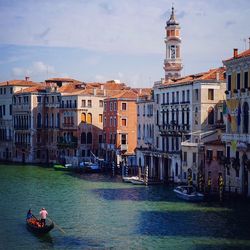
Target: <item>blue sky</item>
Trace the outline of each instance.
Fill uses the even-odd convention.
[[[56,77],[69,77],[88,82],[118,79],[133,87],[152,87],[154,81],[164,77],[163,62],[165,55],[165,45],[164,41],[166,20],[168,20],[173,2],[176,11],[177,19],[181,26],[183,69],[182,75],[202,72],[222,65],[222,60],[232,56],[233,48],[237,48],[241,51],[248,47],[248,38],[250,34],[249,16],[250,10],[250,1],[246,0],[170,0],[52,0],[0,0],[0,81],[15,79],[23,79],[28,75],[35,81],[43,81],[47,78]]]

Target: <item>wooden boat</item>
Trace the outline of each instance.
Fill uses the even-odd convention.
[[[67,171],[69,171],[71,169],[72,165],[73,164],[64,164],[66,165],[60,164],[54,164],[53,168],[54,166],[54,170]]]
[[[196,191],[195,187],[191,186],[177,186],[173,191],[175,192],[178,198],[188,201],[202,201],[204,199],[204,195],[203,194]]]
[[[123,182],[130,183],[131,183],[132,180],[139,180],[139,177],[137,176],[133,176],[129,177],[127,176],[123,176],[122,178]]]
[[[32,219],[26,219],[26,225],[28,229],[29,230],[35,233],[40,234],[45,234],[52,230],[54,228],[54,224],[52,221],[51,223],[46,225],[43,227],[41,227],[40,221],[35,218],[30,218]]]

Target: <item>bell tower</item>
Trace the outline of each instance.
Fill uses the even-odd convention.
[[[179,24],[176,20],[174,11],[174,7],[172,7],[172,10],[171,15],[169,19],[166,24],[165,31],[166,29],[166,36],[165,40],[166,48],[166,57],[164,61],[165,79],[165,80],[177,78],[181,76],[181,71],[183,67],[182,65],[180,49],[181,45],[180,32],[180,28]]]

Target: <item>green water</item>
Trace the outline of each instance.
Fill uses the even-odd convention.
[[[122,183],[119,177],[113,178],[107,175],[96,174],[82,175],[75,175],[65,172],[56,171],[52,169],[33,166],[2,166],[0,168],[0,249],[143,249],[250,249],[250,202],[229,202],[222,205],[218,203],[202,203],[196,204],[183,202],[177,199],[171,189],[165,186],[155,186],[145,187]],[[41,237],[37,236],[28,231],[25,225],[25,217],[27,210],[30,206],[36,215],[42,207],[46,207],[50,217],[66,232],[64,233],[55,228],[48,235]]]

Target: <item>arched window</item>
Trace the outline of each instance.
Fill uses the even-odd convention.
[[[248,133],[249,129],[249,106],[247,102],[246,101],[243,105],[243,133]]]
[[[211,106],[208,110],[208,123],[209,125],[213,125],[214,123],[214,108],[212,107]]]
[[[86,121],[86,115],[87,114],[83,113],[81,115],[81,122],[85,123]]]
[[[87,115],[87,123],[92,124],[92,115],[93,114],[89,113]]]
[[[92,144],[92,134],[93,133],[89,132],[87,134],[87,144]]]
[[[86,134],[87,133],[83,132],[81,134],[81,144],[86,144]]]
[[[41,115],[42,114],[38,113],[37,118],[37,127],[40,128],[41,128],[42,124],[42,120]]]

